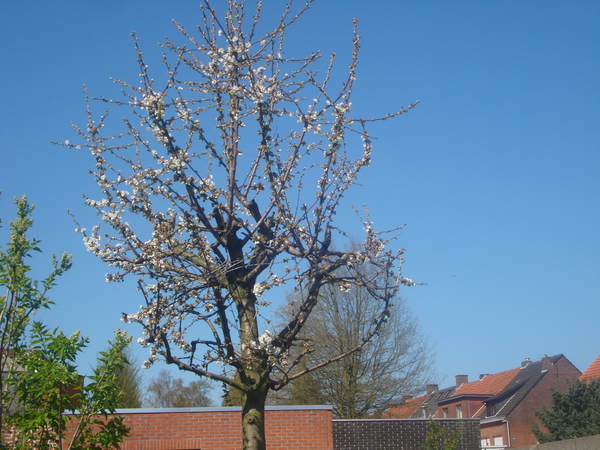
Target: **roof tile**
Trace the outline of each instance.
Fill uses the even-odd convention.
[[[600,378],[600,355],[584,372],[580,377],[580,380],[584,380],[596,378]]]
[[[427,397],[427,394],[422,396],[406,400],[401,404],[393,407],[386,411],[382,416],[382,418],[387,419],[403,419],[410,418],[413,413],[421,406]]]
[[[479,380],[472,382],[463,384],[455,390],[453,397],[464,395],[476,395],[474,394],[491,395],[496,394],[504,389],[519,372],[521,368],[516,368],[494,374],[488,375]]]

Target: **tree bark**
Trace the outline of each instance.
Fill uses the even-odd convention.
[[[243,441],[242,450],[266,450],[265,427],[264,415],[266,398],[268,391],[267,383],[265,383],[257,389],[245,394],[242,416]]]

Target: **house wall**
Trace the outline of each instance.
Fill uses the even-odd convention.
[[[458,413],[457,406],[462,407],[463,418],[468,418],[468,415],[464,412],[468,410],[467,409],[466,405],[464,405],[462,401],[455,401],[457,402],[447,403],[438,406],[436,418],[458,418]],[[447,410],[447,415],[448,416],[444,417],[444,410]]]
[[[494,442],[493,439],[498,436],[501,436],[502,438],[503,445],[508,445],[509,441],[509,433],[507,425],[504,421],[497,421],[490,424],[481,424],[481,439],[489,438],[492,443]]]
[[[531,422],[540,423],[534,413],[534,409],[540,410],[542,406],[551,407],[551,389],[554,388],[565,392],[568,388],[567,380],[575,380],[579,378],[580,374],[579,370],[563,357],[558,360],[556,364],[550,366],[546,374],[520,403],[508,417],[507,419],[509,423],[511,440],[511,447],[517,447],[531,445],[535,444],[537,441],[531,429]]]
[[[479,416],[483,407],[483,401],[489,397],[473,398],[462,398],[458,397],[455,401],[445,403],[441,403],[438,407],[438,413],[437,417],[443,418],[443,409],[448,408],[448,418],[458,418],[457,407],[459,404],[462,408],[462,418],[471,418]]]
[[[482,397],[473,395],[461,396],[441,402],[438,406],[436,418],[444,419],[443,409],[448,409],[448,419],[459,419],[458,415],[457,406],[462,406],[462,418],[467,419],[479,416],[484,408],[483,403],[489,396]]]

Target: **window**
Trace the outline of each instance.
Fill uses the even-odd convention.
[[[463,417],[462,410],[462,405],[456,405],[456,418],[461,418]]]
[[[496,404],[487,404],[487,408],[486,415],[489,417],[494,416],[496,413]]]
[[[483,448],[492,446],[491,445],[491,438],[482,438],[481,441],[481,447]]]
[[[442,414],[443,418],[448,418],[448,408],[443,408],[442,410]]]
[[[503,436],[494,436],[493,441],[493,445],[496,446],[503,446]]]

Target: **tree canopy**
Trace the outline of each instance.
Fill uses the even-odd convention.
[[[284,6],[280,19],[268,31],[261,21],[262,2],[250,14],[244,1],[231,0],[212,4],[205,0],[200,7],[200,23],[193,34],[176,22],[181,38],[164,42],[164,76],[156,82],[135,37],[140,77],[133,83],[115,79],[122,89],[122,97],[100,97],[109,108],[97,116],[87,98],[87,125],[74,128],[81,139],[66,146],[89,149],[95,161],[92,173],[101,191],[100,198],[85,199],[103,221],[89,231],[80,225],[86,248],[115,269],[106,279],[117,282],[132,275],[145,301],[139,311],[123,313],[123,320],[140,324],[144,332],[140,342],[151,350],[146,366],[160,360],[190,372],[227,384],[243,392],[243,448],[264,449],[264,404],[269,389],[277,390],[313,368],[298,371],[298,360],[311,350],[310,343],[297,337],[311,316],[323,286],[361,285],[381,312],[364,334],[363,345],[381,329],[400,284],[414,284],[400,273],[403,251],[389,247],[396,233],[375,230],[367,211],[359,215],[365,233],[357,250],[337,252],[331,248],[333,238],[343,240],[347,234],[333,220],[345,196],[372,159],[372,138],[366,125],[406,113],[414,104],[372,119],[353,115],[352,95],[355,83],[360,39],[355,27],[349,66],[342,78],[334,72],[335,54],[323,65],[319,51],[301,57],[285,54],[285,34],[308,9],[313,0],[309,0],[295,12],[291,1]],[[269,305],[265,296],[290,283],[304,296],[291,320],[278,330],[263,329],[258,310]],[[356,263],[370,265],[369,278],[350,269]],[[330,363],[359,350],[359,346],[331,358]],[[125,116],[123,120],[111,121],[115,107]],[[297,345],[304,349],[291,358],[290,350]]]
[[[543,407],[541,411],[536,411],[536,415],[548,432],[544,432],[537,423],[533,425],[534,434],[540,443],[571,439],[600,434],[600,379],[592,379],[587,382],[580,380],[569,382],[569,389],[565,392],[553,390],[552,395],[552,403],[550,408]]]

